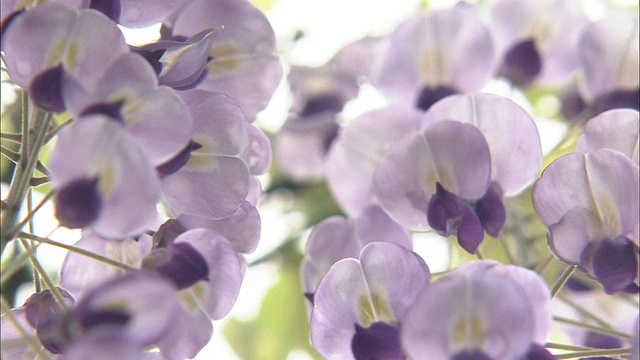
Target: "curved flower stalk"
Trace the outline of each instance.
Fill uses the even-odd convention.
[[[541,345],[549,329],[550,319],[548,289],[544,280],[532,271],[515,266],[503,265],[494,261],[475,261],[461,266],[434,282],[422,292],[407,312],[400,326],[400,336],[403,347],[407,355],[412,358],[427,358],[436,360],[461,359],[488,359],[492,360],[531,359],[554,359]]]
[[[370,205],[378,203],[374,193],[374,174],[385,154],[391,144],[408,135],[418,130],[422,113],[412,108],[396,105],[385,108],[366,112],[353,120],[343,128],[326,156],[325,165],[327,181],[334,197],[349,216],[359,216]]]
[[[372,79],[373,83],[393,101],[426,110],[435,102],[449,95],[477,91],[481,89],[492,75],[495,59],[493,39],[488,29],[479,19],[477,7],[467,5],[460,5],[451,8],[422,13],[414,16],[401,23],[388,38],[388,48],[383,58],[379,74]]]
[[[219,1],[197,0],[188,2],[164,21],[163,40],[173,40],[184,38],[190,38],[203,31],[222,27],[213,40],[205,70],[199,81],[189,86],[215,93],[222,92],[234,98],[240,105],[248,122],[255,120],[257,112],[265,108],[282,77],[282,68],[276,53],[275,35],[267,19],[253,4],[245,0],[223,0]]]
[[[589,276],[599,281],[607,293],[613,293],[622,290],[633,283],[638,284],[638,196],[638,164],[622,153],[609,149],[602,149],[585,153],[572,153],[559,158],[548,167],[533,188],[533,204],[538,214],[549,230],[549,243],[554,254],[567,263],[577,265]]]
[[[423,289],[429,286],[430,276],[428,267],[420,257],[397,244],[377,242],[366,245],[362,250],[358,259],[350,258],[341,260],[334,264],[318,286],[314,299],[314,305],[311,317],[311,335],[314,346],[326,359],[368,359],[372,358],[397,359],[405,359],[398,337],[398,328],[405,320],[408,309]]]
[[[364,210],[362,214],[355,218],[345,218],[338,215],[327,219],[314,227],[307,240],[305,255],[302,266],[302,271],[306,296],[312,296],[321,280],[326,274],[334,263],[345,258],[358,258],[363,248],[367,245],[374,242],[385,242],[394,243],[411,251],[413,247],[412,239],[408,231],[394,221],[377,205],[373,205]]]
[[[19,86],[28,90],[34,102],[45,110],[58,113],[65,111],[65,105],[61,95],[64,83],[72,79],[79,82],[87,89],[93,90],[102,73],[95,69],[104,69],[123,54],[129,51],[122,34],[115,24],[102,14],[93,10],[79,10],[54,2],[47,2],[20,14],[12,21],[4,31],[2,41],[3,57],[12,80]],[[94,41],[99,37],[101,42]]]
[[[525,87],[535,83],[551,86],[563,86],[573,79],[579,68],[578,55],[578,40],[582,30],[589,22],[582,2],[562,0],[528,1],[500,0],[491,5],[491,29],[495,36],[497,53],[502,61],[496,75],[506,77],[514,86]]]

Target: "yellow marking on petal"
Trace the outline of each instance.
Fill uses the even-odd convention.
[[[373,305],[378,317],[378,321],[383,321],[387,323],[395,324],[396,320],[395,316],[391,308],[391,306],[387,298],[377,293],[372,293],[372,299]]]
[[[465,316],[462,316],[455,325],[452,337],[454,349],[458,350],[465,349],[482,349],[486,345],[487,339],[485,333],[485,327],[479,314],[475,313],[469,317]]]
[[[66,38],[60,38],[62,39],[55,40],[49,49],[48,55],[45,62],[45,68],[51,68],[57,66],[65,54],[67,42]]]
[[[115,189],[117,182],[117,173],[115,169],[112,165],[107,165],[104,170],[100,178],[99,183],[99,188],[100,192],[107,196]]]
[[[213,45],[209,54],[214,59],[208,63],[207,67],[210,72],[228,71],[236,68],[238,64],[238,60],[235,55],[238,55],[238,47],[230,42],[221,42]]]
[[[64,64],[66,69],[73,72],[77,67],[79,62],[80,52],[79,48],[76,42],[68,43],[68,46],[64,55]]]
[[[178,294],[182,304],[190,311],[194,311],[198,309],[200,300],[204,299],[208,292],[208,283],[202,279],[192,286],[188,288],[181,290]]]
[[[360,297],[359,307],[360,309],[360,315],[359,317],[362,323],[365,327],[369,327],[373,323],[377,321],[377,318],[374,306],[372,300],[369,296],[365,295]]]

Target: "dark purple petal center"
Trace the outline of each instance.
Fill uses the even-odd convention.
[[[356,331],[351,340],[351,346],[352,352],[356,360],[404,360],[405,358],[401,348],[398,329],[394,326],[383,322],[375,322],[370,327],[365,328],[355,323]]]
[[[451,95],[458,94],[459,91],[451,87],[442,85],[435,87],[424,86],[418,95],[415,106],[419,109],[426,111],[434,104],[438,101],[446,97]]]
[[[638,262],[637,253],[638,249],[631,240],[624,236],[619,236],[612,240],[606,239],[600,242],[593,257],[593,267],[594,273],[598,281],[604,286],[605,292],[611,294],[623,290],[636,279],[638,271]]]
[[[528,39],[518,43],[509,49],[505,55],[501,67],[498,72],[499,75],[508,78],[515,86],[525,86],[531,84],[539,74],[542,68],[542,60],[534,40]]]
[[[472,254],[476,252],[479,245],[482,241],[484,236],[483,227],[479,218],[472,206],[456,195],[448,191],[438,182],[436,185],[436,192],[431,198],[427,210],[427,219],[430,226],[444,236],[452,235],[454,231],[457,232],[458,241],[463,248]]]
[[[60,113],[64,111],[65,107],[62,95],[62,83],[64,75],[64,70],[61,64],[56,67],[46,70],[35,77],[32,81],[29,87],[29,91],[35,104],[45,110],[56,113]]]
[[[56,215],[61,225],[71,228],[82,228],[96,221],[100,213],[102,206],[102,199],[98,187],[98,179],[79,179],[68,184],[58,191],[57,195],[56,210]]]
[[[532,343],[529,348],[527,352],[526,356],[524,360],[553,360],[558,358],[550,353],[546,348],[541,345],[536,343]]]
[[[467,350],[461,351],[455,354],[451,357],[451,360],[493,360],[489,356],[480,350],[475,349],[473,350]]]
[[[131,315],[125,312],[117,310],[107,309],[98,310],[90,311],[84,314],[83,315],[80,320],[82,326],[84,330],[99,326],[104,325],[124,325],[131,319]]]
[[[119,100],[118,102],[106,103],[99,103],[89,106],[82,111],[81,116],[87,116],[97,114],[101,115],[105,115],[123,124],[124,124],[124,120],[121,109],[124,102]]]
[[[168,250],[170,255],[170,259],[157,267],[156,271],[174,283],[178,289],[188,288],[199,281],[208,279],[209,268],[203,256],[193,247],[186,243],[169,243]]]
[[[309,98],[300,114],[300,117],[304,117],[314,115],[326,111],[341,112],[344,106],[344,101],[340,95],[336,93],[325,93],[323,94],[317,95]]]
[[[502,190],[499,184],[495,182],[492,182],[486,194],[475,203],[475,211],[479,218],[483,228],[493,237],[497,237],[504,226],[506,221],[506,210],[502,198]]]
[[[175,156],[172,159],[157,167],[157,171],[161,177],[165,177],[175,173],[188,163],[191,157],[191,153],[196,150],[202,147],[202,145],[194,141],[192,141]]]
[[[90,0],[90,4],[89,7],[96,10],[101,12],[117,23],[121,15],[121,0]]]

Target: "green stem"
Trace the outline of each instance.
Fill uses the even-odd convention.
[[[584,307],[574,301],[567,296],[560,294],[558,298],[573,308],[581,314],[581,315],[594,321],[603,327],[612,329],[615,328],[606,321],[593,313]]]
[[[37,236],[36,235],[23,232],[19,232],[17,237],[36,241],[55,246],[80,254],[91,258],[98,261],[120,268],[124,270],[133,271],[137,271],[138,269],[129,265],[115,260],[111,258],[100,255],[79,247],[71,245],[64,244],[50,239]]]
[[[571,359],[585,357],[608,356],[622,356],[631,354],[631,348],[622,348],[618,349],[608,349],[594,350],[582,351],[564,354],[559,355],[555,355],[557,359]]]
[[[48,200],[50,200],[54,193],[53,191],[49,191],[33,210],[28,212],[27,216],[17,224],[14,228],[9,231],[11,233],[17,233],[21,229],[28,223],[32,221],[33,217],[38,210],[43,206],[45,205]]]
[[[578,265],[569,265],[563,272],[560,276],[559,278],[553,286],[551,290],[551,298],[555,297],[558,292],[559,292],[566,282],[571,276],[576,269]]]
[[[28,151],[28,158],[24,166],[22,160],[18,166],[17,165],[6,200],[6,207],[0,222],[0,253],[2,253],[7,244],[14,239],[16,234],[15,225],[17,222],[17,218],[29,187],[29,183],[34,172],[41,150],[44,145],[44,141],[45,135],[53,117],[51,113],[47,113],[42,121],[36,129],[36,137],[30,149],[23,151]]]
[[[553,316],[554,321],[575,326],[592,331],[598,333],[619,337],[630,341],[634,341],[634,337],[632,335],[619,331],[615,329],[601,327],[585,323],[584,322],[566,318],[559,316]]]
[[[576,351],[581,351],[594,350],[595,348],[580,346],[573,345],[559,344],[549,342],[545,344],[545,347],[549,349],[565,350]]]
[[[58,289],[44,269],[39,262],[34,253],[30,257],[32,265],[39,276],[45,283],[58,303],[65,311],[69,310],[67,305]],[[30,247],[28,242],[24,240],[20,240],[21,243],[25,250],[29,249]]]
[[[34,245],[36,246],[31,247],[17,257],[13,259],[11,263],[2,269],[0,277],[0,284],[4,285],[6,281],[10,280],[12,276],[20,270],[27,262],[30,258],[35,252],[39,244]]]
[[[548,256],[539,262],[536,266],[533,271],[539,274],[541,274],[554,257],[554,255],[553,254],[549,254]]]

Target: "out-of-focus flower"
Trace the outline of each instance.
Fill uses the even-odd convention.
[[[585,153],[603,148],[618,150],[634,160],[638,165],[639,159],[639,135],[640,117],[638,111],[627,109],[616,109],[607,111],[589,120],[584,127],[584,135],[578,142],[576,150]]]
[[[566,0],[500,0],[493,4],[491,10],[491,29],[495,36],[497,53],[501,60],[497,75],[505,77],[517,86],[528,86],[535,82],[551,86],[563,86],[573,79],[579,67],[578,56],[578,39],[584,26],[589,22],[582,2]]]
[[[608,293],[613,293],[621,290],[633,283],[638,284],[638,258],[639,176],[638,165],[623,153],[609,149],[602,149],[584,153],[571,153],[556,160],[548,166],[533,188],[533,204],[538,214],[549,230],[549,243],[555,255],[567,263],[578,265],[586,274],[600,282]]]
[[[396,244],[376,242],[363,247],[359,259],[350,258],[341,260],[334,264],[318,286],[314,299],[314,306],[311,318],[311,337],[316,348],[325,358],[340,359],[368,359],[372,358],[397,359],[405,358],[399,342],[398,328],[406,318],[407,311],[419,294],[429,285],[430,275],[428,267],[419,256]]]
[[[455,7],[417,14],[401,23],[388,38],[388,48],[383,58],[379,74],[372,79],[373,84],[394,101],[425,110],[437,101],[451,94],[479,91],[491,77],[495,61],[494,46],[491,34],[485,25],[479,19],[477,7],[469,5],[462,4]]]
[[[587,118],[593,117],[606,110],[617,108],[630,108],[638,110],[640,106],[639,93],[639,50],[637,45],[639,41],[638,18],[633,13],[619,12],[610,12],[597,22],[592,23],[585,27],[579,39],[578,48],[579,59],[583,76],[583,81],[579,83],[581,96],[586,104],[588,113]]]
[[[548,287],[542,278],[532,271],[512,265],[503,265],[494,261],[475,261],[461,266],[450,273],[440,278],[423,291],[409,310],[400,326],[400,337],[407,356],[418,359],[426,358],[435,360],[462,359],[489,359],[500,360],[525,359],[528,353],[541,351],[546,357],[549,353],[540,346],[548,331],[550,322]]]

